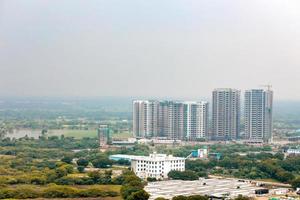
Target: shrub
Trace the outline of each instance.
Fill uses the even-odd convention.
[[[5,188],[1,188],[0,193],[0,199],[5,199],[14,198],[15,192],[13,189]]]
[[[66,176],[65,176],[63,177],[62,177],[56,180],[55,183],[59,185],[75,185],[75,181],[74,178]]]
[[[109,191],[103,191],[102,189],[94,188],[88,188],[90,189],[86,189],[79,192],[79,196],[82,197],[105,197],[109,196],[111,197],[118,196],[118,193],[117,192]]]
[[[84,167],[88,166],[89,162],[89,161],[83,158],[81,158],[77,160],[77,165],[79,166],[83,166]]]
[[[188,170],[182,172],[180,171],[171,171],[168,173],[168,177],[172,179],[179,180],[198,180],[199,178],[198,174],[196,172]]]
[[[131,200],[148,200],[150,196],[145,190],[140,190],[138,191],[133,193],[126,199]]]
[[[147,180],[149,182],[153,182],[157,181],[157,179],[153,177],[148,177]]]
[[[40,196],[40,193],[32,188],[31,186],[19,186],[19,187],[15,189],[13,198],[20,199],[32,199],[36,198]]]
[[[43,197],[46,198],[71,198],[78,197],[78,193],[79,193],[77,189],[69,187],[63,186],[51,186],[47,188],[43,191]]]
[[[83,173],[85,169],[85,167],[83,166],[78,166],[77,169],[79,173]]]
[[[68,156],[67,156],[63,158],[62,157],[61,161],[66,163],[71,164],[72,162],[72,158]]]

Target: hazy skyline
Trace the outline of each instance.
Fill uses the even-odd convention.
[[[297,82],[300,72],[300,0],[253,0],[249,1],[231,0],[101,0],[97,1],[57,0],[33,0],[19,1],[1,0],[0,5],[0,96],[138,96],[161,97],[185,97],[190,98],[211,97],[212,89],[222,87],[232,87],[244,90],[264,84],[272,84],[276,99],[300,100],[300,87]]]

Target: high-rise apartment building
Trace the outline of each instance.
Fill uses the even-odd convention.
[[[184,102],[184,135],[186,139],[191,140],[195,140],[203,138],[206,138],[208,135],[208,102]]]
[[[159,131],[158,126],[158,112],[159,102],[157,101],[149,100],[143,101],[145,100],[138,100],[133,102],[133,132],[136,137],[150,137],[157,136]]]
[[[265,142],[270,142],[272,139],[272,123],[273,101],[273,92],[269,89],[265,90],[261,89],[252,89],[250,90],[246,90],[245,95],[245,138],[253,140],[261,140]]]
[[[103,149],[108,147],[111,143],[112,142],[110,134],[110,130],[108,126],[106,125],[100,125],[98,129],[98,134],[99,144],[100,148],[104,148]]]
[[[212,114],[212,134],[211,138],[215,140],[233,140],[238,139],[239,135],[240,123],[240,91],[235,89],[227,88],[222,89],[216,89],[213,91]]]
[[[133,131],[135,136],[142,137],[155,137],[157,136],[175,140],[180,140],[184,139],[195,140],[199,138],[203,138],[207,135],[208,129],[208,102],[189,102],[165,101],[133,101]]]
[[[183,139],[183,132],[184,134],[183,127],[183,109],[184,111],[183,103],[179,102],[171,101],[161,101],[159,105],[159,119],[158,123],[159,131],[159,136],[168,137],[166,138],[171,139],[178,140]]]

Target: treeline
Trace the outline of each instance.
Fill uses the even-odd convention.
[[[91,187],[86,189],[67,186],[61,186],[53,184],[52,184],[45,187],[41,188],[34,187],[29,185],[25,185],[12,188],[13,187],[0,187],[0,199],[11,199],[9,198],[18,199],[22,199],[45,198],[75,198],[96,197],[112,197],[119,196],[119,193],[115,191],[111,191],[107,190],[103,191],[103,189],[95,187]]]
[[[50,183],[54,183],[60,185],[82,185],[105,184],[122,184],[118,178],[119,177],[113,177],[111,170],[100,170],[103,169],[111,168],[113,164],[124,165],[125,167],[129,165],[128,161],[122,160],[115,162],[108,159],[109,153],[100,153],[97,149],[83,150],[75,152],[71,151],[71,147],[84,147],[91,146],[95,143],[95,139],[85,138],[78,140],[72,138],[58,137],[49,137],[47,138],[41,138],[37,140],[24,138],[16,140],[5,139],[0,142],[0,184],[9,185],[31,184],[38,185],[45,185]],[[85,168],[98,168],[99,170],[86,173]],[[79,174],[79,175],[73,176],[73,174]]]
[[[285,183],[291,183],[295,179],[295,175],[300,173],[300,156],[290,156],[285,159],[283,153],[278,153],[274,155],[270,153],[260,153],[258,154],[249,154],[245,156],[241,156],[236,154],[225,154],[220,160],[216,160],[212,159],[208,161],[198,160],[193,161],[189,160],[186,161],[186,169],[196,172],[198,174],[216,174],[228,176],[233,176],[238,178],[257,179],[273,179]]]
[[[175,180],[199,180],[199,175],[195,172],[190,170],[186,170],[184,171],[171,171],[168,173],[168,177]]]
[[[267,145],[265,146],[257,147],[259,146],[253,146],[241,144],[225,144],[227,145],[221,144],[215,144],[213,145],[209,145],[209,152],[212,153],[219,153],[224,156],[225,155],[230,155],[234,154],[238,152],[245,152],[243,153],[250,152],[268,152],[272,151],[271,147]],[[203,148],[203,145],[198,144],[200,145],[196,145],[176,146],[176,145],[172,147],[164,146],[165,145],[155,146],[155,148],[156,152],[161,153],[171,154],[175,156],[182,157],[186,157],[191,154],[191,151]]]
[[[76,139],[72,137],[65,137],[64,135],[58,136],[51,136],[47,137],[46,135],[42,135],[37,139],[31,138],[26,136],[22,138],[17,139],[13,139],[7,138],[0,140],[0,146],[3,147],[11,147],[25,148],[46,149],[62,149],[66,150],[79,149],[95,149],[99,147],[99,143],[97,139],[93,138],[88,138],[88,137],[80,139]],[[16,155],[18,152],[11,152],[11,155]],[[15,149],[16,151],[19,149]],[[9,150],[9,148],[6,149]]]
[[[92,197],[104,197],[108,196],[112,197],[120,195],[119,190],[110,190],[110,188],[118,187],[122,185],[121,191],[122,197],[126,200],[147,200],[150,196],[143,190],[145,183],[132,172],[127,170],[118,176],[114,177],[113,178],[110,169],[104,172],[96,171],[88,173],[88,176],[78,177],[67,176],[67,173],[64,168],[60,167],[59,170],[52,171],[47,174],[42,175],[41,177],[34,174],[24,174],[20,177],[15,177],[15,181],[8,184],[2,182],[0,185],[0,199],[11,198],[17,199],[36,198],[42,197],[43,198],[69,198]],[[107,185],[106,189],[101,188],[97,188],[102,185]],[[83,185],[83,187],[74,187],[79,185]],[[46,184],[49,182],[53,182],[54,183]],[[89,185],[95,185],[93,186],[87,186]]]

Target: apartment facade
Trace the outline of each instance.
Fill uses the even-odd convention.
[[[157,136],[159,131],[158,126],[158,111],[159,103],[158,101],[150,100],[135,100],[137,101],[133,101],[133,132],[135,137],[153,137]]]
[[[209,122],[208,113],[209,113],[208,102],[203,101],[201,102],[184,102],[184,135],[186,139],[190,140],[194,140],[206,138],[208,135],[208,126]]]
[[[141,100],[139,101],[133,101],[133,132],[136,137],[165,137],[172,140],[184,140],[182,139],[195,140],[200,138],[204,138],[207,136],[208,128],[208,102],[188,102],[166,101],[155,101]]]
[[[180,102],[169,101],[165,101],[160,103],[160,108],[159,110],[163,125],[161,129],[160,135],[168,138],[169,139],[175,140],[179,140],[183,138],[184,137],[183,132],[184,134],[183,127],[183,114],[184,108],[182,103]]]
[[[212,94],[213,101],[212,102],[212,132],[211,139],[218,140],[234,140],[238,139],[239,135],[240,127],[240,90],[228,88],[223,88],[219,89],[215,89]]]
[[[261,140],[264,142],[269,142],[272,140],[273,120],[273,93],[270,89],[266,90],[260,89],[252,89],[250,90],[246,90],[245,95],[245,135],[246,139],[255,140]]]

